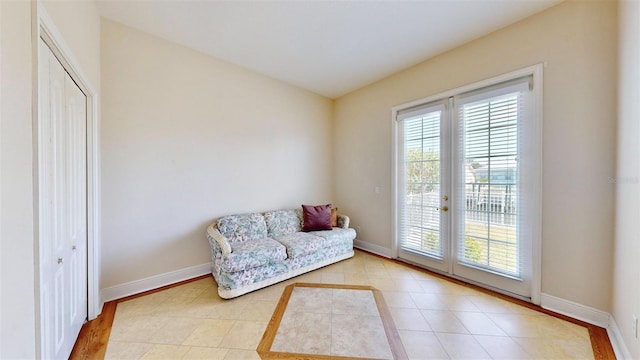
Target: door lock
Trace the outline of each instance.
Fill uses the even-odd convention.
[[[61,257],[57,259],[57,263],[60,264],[64,263],[63,262],[63,257],[62,259]]]
[[[446,195],[444,195],[442,199],[445,201],[448,201],[448,196]]]

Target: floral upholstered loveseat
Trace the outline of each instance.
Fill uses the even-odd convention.
[[[220,297],[227,299],[236,297],[339,261],[349,258],[354,255],[353,244],[356,234],[354,229],[349,228],[349,218],[344,215],[338,215],[338,226],[329,230],[302,232],[302,212],[298,210],[279,210],[268,212],[226,216],[218,219],[207,230],[207,236],[212,250],[212,273],[217,283]]]

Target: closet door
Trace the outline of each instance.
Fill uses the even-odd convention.
[[[66,256],[68,260],[69,282],[69,318],[70,334],[72,335],[71,344],[74,344],[78,334],[87,317],[87,221],[86,148],[86,97],[67,73],[65,71],[66,129],[66,166],[67,178],[65,191],[67,200],[66,208],[68,215],[67,219]]]
[[[42,318],[43,358],[68,358],[81,327],[87,317],[87,257],[86,252],[87,236],[86,207],[86,98],[47,46],[41,41],[40,46],[39,76],[39,117],[38,134],[39,154],[40,249],[41,314]]]

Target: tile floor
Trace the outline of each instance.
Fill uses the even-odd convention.
[[[297,282],[369,285],[381,290],[391,313],[409,359],[593,359],[588,329],[435,277],[425,273],[357,250],[354,258],[315,271],[232,300],[223,300],[218,297],[213,279],[207,278],[118,304],[106,354],[107,359],[260,359],[255,351],[285,286]]]

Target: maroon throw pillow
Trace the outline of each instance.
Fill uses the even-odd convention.
[[[326,205],[320,205],[316,206],[306,205],[302,205],[303,217],[303,231],[331,230],[331,203]]]

